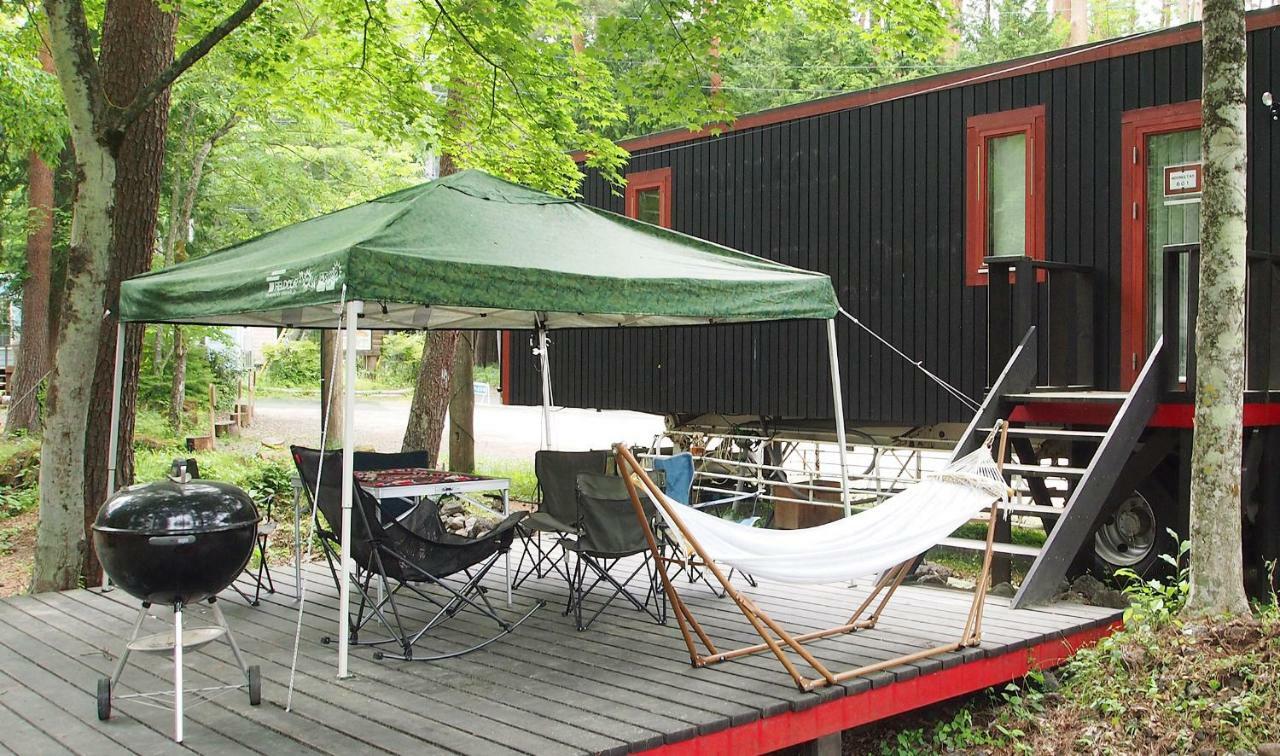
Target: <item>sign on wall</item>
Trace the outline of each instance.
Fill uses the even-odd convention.
[[[1164,171],[1164,190],[1165,204],[1168,205],[1199,202],[1203,184],[1203,168],[1200,162],[1165,166]]]

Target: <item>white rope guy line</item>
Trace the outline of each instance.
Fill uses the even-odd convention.
[[[972,411],[978,411],[981,405],[957,388],[926,368],[921,360],[915,360],[887,340],[860,320],[838,305],[838,312],[877,340],[886,347],[916,368],[941,387],[951,396],[961,402]]]
[[[317,467],[315,491],[309,491],[311,502],[310,515],[307,522],[307,533],[303,562],[311,562],[319,490],[323,473],[327,435],[333,407],[334,387],[331,380],[327,397],[323,397],[325,408],[319,444],[319,463]],[[298,610],[286,701],[285,712],[291,712],[292,698],[295,686],[296,669],[299,653],[300,639],[304,616],[307,580],[303,579],[295,587],[298,594]],[[341,289],[338,313],[338,327],[344,324],[346,287],[345,283]],[[335,334],[330,376],[335,376],[338,368],[338,356],[343,350],[338,348],[338,340]],[[345,562],[341,567],[342,579],[348,579]]]

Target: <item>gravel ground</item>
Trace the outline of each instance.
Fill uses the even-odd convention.
[[[615,442],[648,443],[663,429],[662,419],[658,416],[626,411],[601,411],[561,408],[552,412],[552,433],[556,448],[564,450],[603,448]],[[475,414],[476,454],[477,459],[529,461],[540,447],[541,427],[541,409],[534,407],[477,404]],[[291,398],[257,398],[253,427],[244,431],[247,438],[274,439],[287,443],[319,444],[319,399]],[[370,396],[357,398],[355,432],[357,446],[382,451],[399,450],[407,420],[410,402],[407,397]]]

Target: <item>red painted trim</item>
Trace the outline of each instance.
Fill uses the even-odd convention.
[[[1015,407],[1009,418],[1011,422],[1039,424],[1051,424],[1055,423],[1105,427],[1110,426],[1120,406],[1114,403],[1038,402]],[[1189,429],[1194,427],[1194,405],[1189,403],[1164,403],[1157,406],[1147,427]],[[1280,426],[1280,403],[1246,403],[1243,408],[1243,427]]]
[[[632,218],[638,218],[638,199],[641,192],[657,189],[659,193],[660,204],[659,215],[659,225],[668,229],[672,226],[671,209],[672,204],[671,187],[671,168],[665,167],[656,169],[626,174],[625,207],[625,215]]]
[[[618,145],[632,152],[716,137],[723,133],[765,126],[903,98],[955,86],[988,82],[1196,42],[1201,39],[1201,23],[1193,23],[1155,33],[1139,34],[1117,40],[1003,62],[792,105],[742,116],[732,124],[717,124],[698,131],[675,129],[620,141]],[[1280,6],[1247,13],[1247,30],[1251,32],[1280,26]],[[570,154],[578,162],[586,161],[586,153],[579,151]]]
[[[511,355],[512,335],[511,331],[502,331],[500,335],[502,343],[500,366],[500,377],[501,385],[499,389],[503,405],[511,404],[511,393],[509,389],[512,385],[511,380]]]
[[[986,272],[980,272],[988,245],[988,203],[987,144],[992,139],[1021,133],[1026,135],[1026,164],[1027,188],[1024,250],[1030,258],[1045,259],[1046,111],[1044,104],[1029,107],[969,117],[966,124],[966,212],[965,281],[968,286],[987,285]]]
[[[1056,641],[1046,641],[1029,648],[967,663],[882,687],[847,696],[800,712],[789,712],[643,752],[657,756],[673,756],[677,754],[732,755],[769,752],[826,736],[959,696],[1018,679],[1032,671],[1060,665],[1081,648],[1092,644],[1118,630],[1122,623],[1116,621],[1110,625],[1074,633]]]
[[[1147,138],[1152,135],[1200,128],[1202,124],[1201,105],[1199,99],[1175,104],[1127,111],[1122,115],[1122,191],[1121,204],[1122,230],[1121,349],[1120,371],[1121,387],[1129,388],[1135,381],[1147,355],[1147,199],[1146,194]]]

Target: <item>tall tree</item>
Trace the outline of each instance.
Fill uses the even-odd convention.
[[[474,382],[474,362],[475,352],[474,331],[459,333],[451,374],[451,383],[449,401],[449,469],[461,472],[474,472],[475,464],[474,410],[475,405]]]
[[[6,433],[13,434],[18,432],[39,433],[41,425],[38,389],[50,369],[51,360],[50,305],[53,253],[54,212],[54,183],[52,166],[33,148],[28,159],[28,206],[30,211],[25,253],[26,268],[22,296],[23,326],[13,384],[9,392],[14,399],[7,416]],[[42,71],[53,73],[53,61],[43,37],[40,42],[39,55]]]
[[[1243,588],[1241,474],[1245,348],[1244,337],[1246,266],[1246,29],[1244,0],[1205,0],[1203,18],[1202,150],[1205,174],[1201,205],[1201,252],[1195,342],[1197,366],[1190,497],[1191,585],[1186,611],[1196,615],[1249,614],[1249,605]]]
[[[93,38],[81,0],[44,0],[52,52],[75,151],[77,183],[67,267],[68,272],[56,351],[47,396],[48,403],[40,472],[40,512],[32,586],[35,591],[61,590],[76,586],[88,552],[85,534],[85,439],[97,358],[115,220],[117,159],[129,128],[173,82],[254,12],[263,0],[247,0],[126,102],[109,99],[92,45]]]
[[[111,406],[116,360],[123,362],[116,485],[129,485],[133,478],[133,434],[144,325],[134,323],[126,327],[123,353],[116,355],[116,331],[120,281],[149,270],[156,247],[156,229],[169,111],[169,89],[162,90],[121,136],[115,155],[114,204],[104,302],[105,311],[98,339],[96,368],[90,395],[91,406]],[[99,59],[102,88],[108,102],[130,102],[172,63],[178,17],[176,10],[151,0],[108,0],[103,23]],[[84,527],[88,543],[96,512],[108,495],[108,461],[103,451],[109,447],[111,428],[107,423],[88,423],[85,435]],[[88,585],[96,585],[101,575],[93,548],[87,549],[81,574]]]

